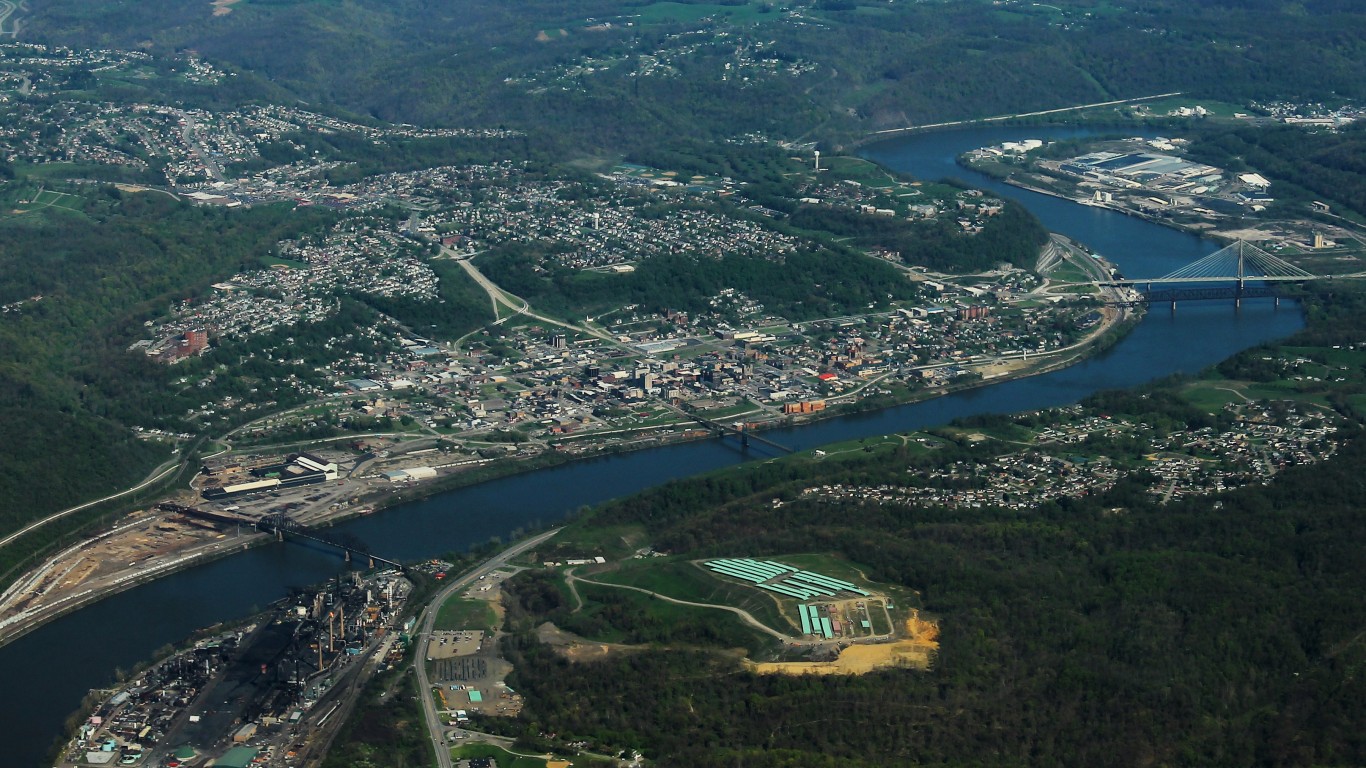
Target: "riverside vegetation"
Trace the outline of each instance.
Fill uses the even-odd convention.
[[[817,501],[802,498],[799,489],[826,484],[880,486],[959,461],[981,461],[1009,447],[994,441],[955,441],[946,431],[937,450],[887,444],[817,462],[799,456],[672,484],[607,506],[571,526],[560,550],[623,553],[622,536],[686,558],[825,552],[857,564],[867,578],[918,590],[918,606],[941,622],[940,652],[929,672],[891,671],[859,677],[767,677],[744,672],[733,656],[704,650],[754,641],[714,627],[716,615],[676,616],[672,626],[646,626],[639,611],[610,610],[616,596],[599,594],[598,629],[658,646],[574,664],[539,642],[529,628],[546,619],[568,619],[573,601],[541,577],[516,580],[505,650],[518,667],[511,681],[528,702],[516,731],[599,745],[642,747],[662,765],[716,766],[1061,765],[1354,765],[1366,758],[1359,722],[1366,700],[1363,590],[1366,579],[1366,520],[1360,512],[1366,451],[1358,426],[1347,426],[1341,451],[1321,464],[1285,469],[1270,484],[1160,503],[1137,477],[1095,497],[1059,498],[1028,510]],[[1311,357],[1361,338],[1366,296],[1357,293],[1309,296],[1310,326],[1283,344]],[[1133,393],[1101,393],[1083,407],[1171,427],[1216,416],[1180,394],[1188,382],[1176,380]],[[1331,403],[1352,425],[1361,423],[1362,372],[1356,369],[1345,383],[1303,385],[1285,396],[1302,403]],[[1214,385],[1268,379],[1262,360],[1280,346],[1244,352],[1208,374]]]

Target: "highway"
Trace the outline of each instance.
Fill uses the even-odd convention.
[[[182,459],[172,459],[154,470],[150,476],[139,484],[123,491],[113,494],[60,511],[34,522],[0,539],[0,549],[32,531],[65,517],[98,504],[137,492],[161,480],[170,474],[182,468],[186,462]]]
[[[1022,118],[1048,115],[1073,111],[1139,102],[1182,95],[1182,91],[1080,105],[1000,116],[910,126],[874,131],[872,136],[880,136],[918,130],[925,130],[1005,121]]]
[[[518,315],[524,315],[553,325],[588,334],[615,343],[617,342],[609,334],[586,327],[582,327],[533,312],[528,301],[503,290],[482,273],[469,259],[459,259],[458,263],[467,273],[488,295],[493,305],[494,315],[498,316],[498,306],[502,305],[512,310],[515,314],[500,318],[493,323],[500,324]],[[453,252],[446,249],[453,258],[457,255]]]
[[[445,743],[444,729],[435,705],[427,672],[426,661],[431,634],[441,605],[454,593],[467,587],[481,577],[507,565],[509,561],[557,534],[562,529],[556,528],[519,543],[498,554],[446,585],[424,608],[419,630],[415,637],[417,645],[414,660],[418,682],[418,694],[422,702],[424,715],[436,755],[438,768],[453,768],[449,747]]]

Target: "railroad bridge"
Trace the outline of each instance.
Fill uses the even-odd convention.
[[[255,523],[255,529],[274,534],[281,542],[287,537],[310,541],[330,547],[342,550],[346,562],[352,562],[353,556],[366,558],[370,568],[376,568],[378,563],[405,571],[405,566],[399,562],[379,556],[365,550],[364,545],[358,542],[347,541],[345,537],[334,537],[298,523],[283,515],[265,516]]]

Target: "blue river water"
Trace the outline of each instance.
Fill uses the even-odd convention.
[[[53,622],[0,649],[0,731],[5,737],[5,765],[37,766],[60,735],[63,722],[89,689],[110,684],[119,668],[128,669],[164,645],[180,641],[199,627],[246,616],[287,594],[288,588],[322,581],[344,568],[338,555],[292,545],[263,546],[124,592]],[[836,441],[925,427],[972,414],[1009,412],[1069,404],[1097,390],[1127,387],[1177,372],[1194,373],[1244,348],[1288,335],[1303,326],[1296,308],[1248,300],[1239,311],[1223,302],[1182,304],[1175,313],[1156,307],[1127,337],[1107,351],[1061,371],[961,392],[929,401],[764,434],[781,443],[801,450]],[[420,559],[462,549],[523,528],[556,522],[577,509],[685,477],[771,455],[760,445],[744,451],[731,442],[713,439],[579,462],[490,482],[403,505],[338,526],[389,558]],[[911,136],[869,147],[863,154],[891,168],[929,179],[953,176],[1024,203],[1050,229],[1084,243],[1120,266],[1127,277],[1156,277],[1217,250],[1216,244],[1141,220],[1010,187],[955,165],[955,158],[966,150],[1010,140],[1083,136],[1079,129],[994,127]]]

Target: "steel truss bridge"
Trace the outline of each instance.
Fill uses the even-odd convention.
[[[742,446],[748,448],[751,441],[757,442],[784,453],[792,453],[794,449],[761,436],[754,431],[749,424],[742,422],[735,424],[726,424],[706,418],[690,409],[683,412],[687,416],[721,437],[732,435],[739,437]]]
[[[353,556],[367,559],[370,568],[375,568],[379,564],[403,570],[407,569],[402,563],[376,555],[363,549],[363,545],[358,542],[351,542],[339,537],[329,536],[317,530],[298,523],[282,515],[270,515],[262,518],[254,524],[258,530],[274,534],[281,542],[288,538],[301,539],[341,550],[347,563],[352,562]]]

